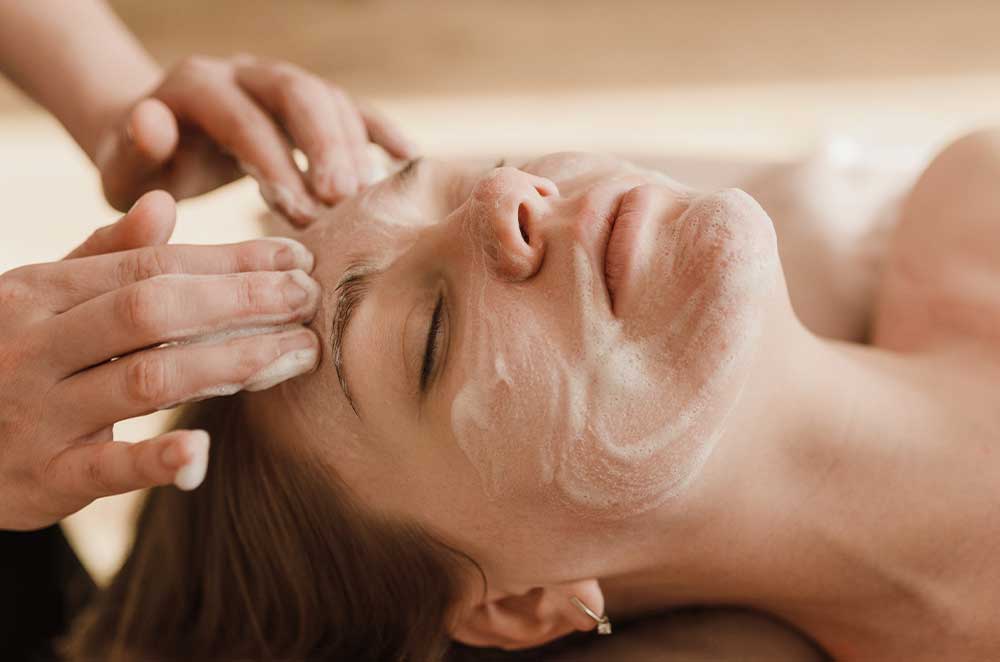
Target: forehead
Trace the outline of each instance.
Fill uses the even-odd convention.
[[[330,210],[303,233],[299,239],[316,255],[316,266],[313,277],[325,287],[332,287],[351,262],[361,258],[383,261],[387,253],[391,254],[413,236],[414,231],[426,223],[412,195],[404,195],[397,184],[390,180],[386,180]]]

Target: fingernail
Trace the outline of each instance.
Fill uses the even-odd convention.
[[[309,223],[318,219],[322,212],[323,207],[307,195],[301,195],[296,198],[294,204],[289,210],[289,214],[293,219],[303,223]]]
[[[267,237],[266,240],[283,245],[275,254],[275,269],[282,270],[300,269],[308,273],[312,271],[314,264],[314,256],[304,245],[293,239],[282,237]]]
[[[297,310],[306,306],[313,297],[314,294],[318,294],[318,287],[311,278],[302,271],[297,269],[285,273],[287,277],[282,286],[282,292],[287,306],[292,310]]]
[[[336,196],[336,182],[333,173],[327,165],[317,165],[312,174],[312,179],[316,194],[328,202]]]
[[[304,332],[300,334],[293,334],[286,338],[282,339],[282,348],[286,350],[285,343],[289,345],[286,351],[275,361],[261,370],[248,380],[244,388],[248,391],[259,391],[268,389],[282,382],[310,371],[316,364],[318,360],[318,351],[311,333]]]
[[[338,193],[342,195],[352,195],[356,193],[358,188],[358,180],[354,173],[347,171],[336,171],[333,175],[334,186]]]
[[[260,193],[270,208],[284,215],[298,224],[306,224],[316,219],[319,214],[319,208],[306,196],[297,195],[288,188],[278,184],[259,181],[258,186]]]
[[[208,456],[210,442],[209,435],[204,430],[196,430],[186,437],[186,449],[190,458],[187,463],[177,471],[174,481],[175,486],[184,491],[190,491],[196,489],[203,481],[207,472]]]

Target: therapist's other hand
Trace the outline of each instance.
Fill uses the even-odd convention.
[[[145,195],[120,222],[99,230],[61,262],[22,267],[0,275],[0,529],[30,530],[52,524],[100,497],[168,483],[192,490],[202,481],[207,463],[208,435],[200,430],[176,430],[136,444],[112,441],[113,423],[184,402],[247,389],[257,391],[314,368],[319,357],[316,334],[301,325],[315,314],[320,287],[306,274],[312,270],[313,256],[300,244],[287,240],[263,239],[222,246],[165,245],[174,228],[174,201],[162,191]]]
[[[314,220],[323,204],[333,204],[372,182],[375,174],[367,149],[369,141],[378,144],[395,158],[411,158],[415,150],[403,135],[373,110],[359,105],[338,87],[294,65],[245,55],[227,59],[191,57],[172,69],[153,92],[114,117],[99,139],[95,162],[101,172],[106,199],[118,209],[127,209],[143,192],[162,188],[179,199],[201,194],[250,173],[257,180],[267,204],[300,226]],[[299,149],[309,160],[308,172],[302,173],[293,159],[293,147]]]

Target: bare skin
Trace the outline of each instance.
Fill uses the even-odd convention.
[[[370,141],[401,157],[413,149],[399,133],[373,111],[357,106],[341,89],[291,64],[245,56],[227,59],[190,58],[164,73],[102,0],[78,0],[69,12],[61,2],[0,0],[0,70],[59,120],[99,170],[107,201],[123,210],[137,204],[119,223],[100,230],[62,262],[26,266],[0,275],[0,528],[29,529],[49,525],[99,497],[171,482],[192,490],[203,477],[210,439],[201,431],[180,431],[134,446],[112,442],[112,423],[132,416],[232,390],[250,365],[266,365],[266,355],[287,354],[273,333],[244,338],[239,354],[227,355],[230,365],[207,368],[204,352],[218,360],[225,356],[196,343],[170,353],[138,351],[190,334],[210,317],[202,297],[243,303],[212,330],[216,333],[245,328],[245,309],[270,307],[278,290],[274,277],[261,271],[312,268],[308,251],[282,243],[192,249],[166,245],[175,225],[174,200],[157,188],[182,198],[198,195],[252,173],[267,203],[295,223],[307,224],[327,206],[363,188],[376,176],[366,150]],[[315,344],[316,338],[301,329],[292,343],[302,350]],[[293,146],[308,157],[309,170],[302,173],[293,158]],[[315,302],[317,288],[302,272],[300,277]],[[279,319],[298,325],[308,313]],[[284,252],[300,256],[292,261],[276,257]],[[130,352],[130,359],[107,363]]]
[[[905,254],[918,254],[925,269],[937,264],[932,257],[985,249],[991,219],[971,243],[937,236],[907,245],[934,206],[922,192],[966,190],[965,201],[949,210],[950,230],[996,216],[988,184],[975,191],[965,169],[996,170],[996,158],[980,137],[954,147],[931,167],[914,190],[894,240],[877,302],[872,347],[820,337],[793,315],[785,288],[759,291],[747,309],[765,312],[765,328],[746,383],[714,453],[682,493],[648,511],[622,519],[580,514],[533,479],[531,463],[510,464],[503,498],[491,497],[449,433],[447,411],[463,384],[462,372],[433,392],[421,418],[411,415],[409,379],[420,372],[415,351],[425,326],[419,323],[401,372],[397,331],[410,298],[420,318],[430,319],[434,298],[417,290],[437,283],[423,274],[444,270],[458,290],[454,332],[459,339],[478,310],[462,306],[463,287],[482,282],[493,293],[491,315],[514,314],[552,326],[546,351],[575,355],[569,332],[576,299],[564,276],[586,204],[607,204],[600,187],[641,185],[646,176],[603,160],[571,155],[545,157],[518,171],[455,172],[442,165],[430,165],[407,198],[393,182],[328,220],[337,226],[338,243],[325,239],[323,227],[301,238],[317,252],[317,279],[337,281],[351,257],[339,248],[347,235],[386,258],[384,275],[360,310],[356,335],[346,337],[347,355],[368,357],[363,370],[347,360],[362,415],[354,416],[328,362],[313,376],[258,398],[261,425],[280,436],[292,422],[299,436],[324,446],[337,470],[371,507],[418,520],[481,563],[489,590],[470,574],[468,595],[456,608],[452,636],[470,644],[525,649],[594,625],[567,604],[567,595],[578,595],[594,608],[623,621],[687,605],[739,605],[770,613],[811,637],[838,659],[938,659],[942,656],[988,657],[999,645],[985,613],[997,578],[982,571],[997,543],[989,518],[999,467],[989,461],[990,444],[1000,433],[994,384],[998,376],[981,311],[962,301],[948,318],[953,337],[914,317],[912,304],[892,322],[903,292],[946,293],[962,282],[960,293],[981,292],[964,284],[975,272],[931,273],[937,288],[894,287]],[[731,246],[764,250],[763,236],[740,233],[768,231],[763,212],[742,198],[722,197]],[[497,361],[521,390],[539,390],[529,404],[547,401],[530,371]],[[443,365],[467,372],[477,356],[442,346]],[[491,239],[501,242],[484,244],[491,271],[482,272],[463,242]],[[966,179],[943,176],[954,150],[974,152],[975,165],[952,167]],[[684,193],[645,178],[665,210]],[[682,293],[686,283],[665,273],[658,282],[666,296]],[[524,443],[517,418],[499,420],[512,442]],[[334,311],[329,303],[316,319],[319,333],[327,329]],[[526,210],[526,229],[518,240],[518,209]],[[665,324],[677,313],[655,310]],[[722,269],[741,268],[738,262],[717,262]],[[390,433],[406,427],[405,440]]]
[[[394,126],[371,109],[358,104],[342,89],[292,64],[245,55],[231,58],[189,57],[165,73],[103,0],[78,0],[70,13],[61,2],[43,0],[27,3],[14,0],[0,0],[0,71],[58,118],[99,170],[108,202],[124,212],[145,192],[161,188],[179,199],[202,194],[249,174],[257,179],[268,205],[299,225],[313,221],[323,208],[365,187],[376,176],[365,148],[370,140],[397,157],[412,156],[413,148]],[[300,149],[309,159],[308,172],[302,174],[293,159],[292,147]]]
[[[789,285],[793,307],[804,325],[819,336],[867,344],[876,303],[875,298],[888,257],[889,240],[898,225],[897,200],[914,182],[903,173],[859,165],[851,172],[819,154],[794,163],[736,168],[722,164],[699,164],[695,170],[686,162],[672,163],[670,170],[688,182],[688,171],[708,171],[699,178],[717,186],[735,185],[747,191],[766,208],[775,226],[784,274]],[[721,608],[677,610],[627,623],[616,618],[615,637],[588,639],[543,657],[552,662],[652,662],[662,660],[700,662],[752,658],[773,661],[802,662],[827,659],[823,652],[798,631],[759,612]],[[852,222],[847,233],[843,232],[842,208],[816,207],[812,186],[816,184],[849,202]]]
[[[994,602],[1000,577],[995,561],[1000,535],[996,522],[997,477],[1000,472],[993,448],[1000,435],[999,397],[1000,259],[1000,200],[994,184],[1000,177],[1000,142],[995,132],[972,135],[954,144],[935,160],[913,188],[893,237],[873,311],[872,346],[886,351],[844,347],[855,357],[850,363],[830,366],[870,386],[837,400],[824,399],[823,406],[843,408],[844,417],[814,422],[810,427],[827,429],[806,445],[792,438],[779,450],[794,461],[781,464],[786,474],[759,487],[760,499],[740,515],[755,519],[756,537],[765,529],[774,542],[770,545],[747,544],[740,567],[759,570],[757,599],[733,590],[729,600],[751,603],[776,613],[811,635],[837,659],[986,659],[998,651]],[[677,586],[661,585],[660,589],[623,579],[601,582],[608,603],[630,611],[664,600],[666,591],[683,604]],[[778,498],[797,507],[778,513],[762,505]],[[783,559],[770,557],[767,547],[780,548]]]

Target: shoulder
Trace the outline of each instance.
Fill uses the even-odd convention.
[[[780,257],[793,309],[803,324],[814,333],[825,337],[862,342],[867,338],[875,292],[884,266],[889,237],[898,218],[901,200],[922,168],[920,161],[903,154],[881,155],[877,147],[869,147],[845,137],[834,137],[820,145],[803,159],[763,170],[742,185],[767,211],[775,227]]]
[[[1000,130],[984,130],[967,135],[949,145],[931,163],[917,181],[906,199],[900,220],[891,239],[889,256],[879,293],[873,329],[873,344],[901,351],[917,351],[955,342],[982,341],[993,343],[1000,349],[1000,220]]]

